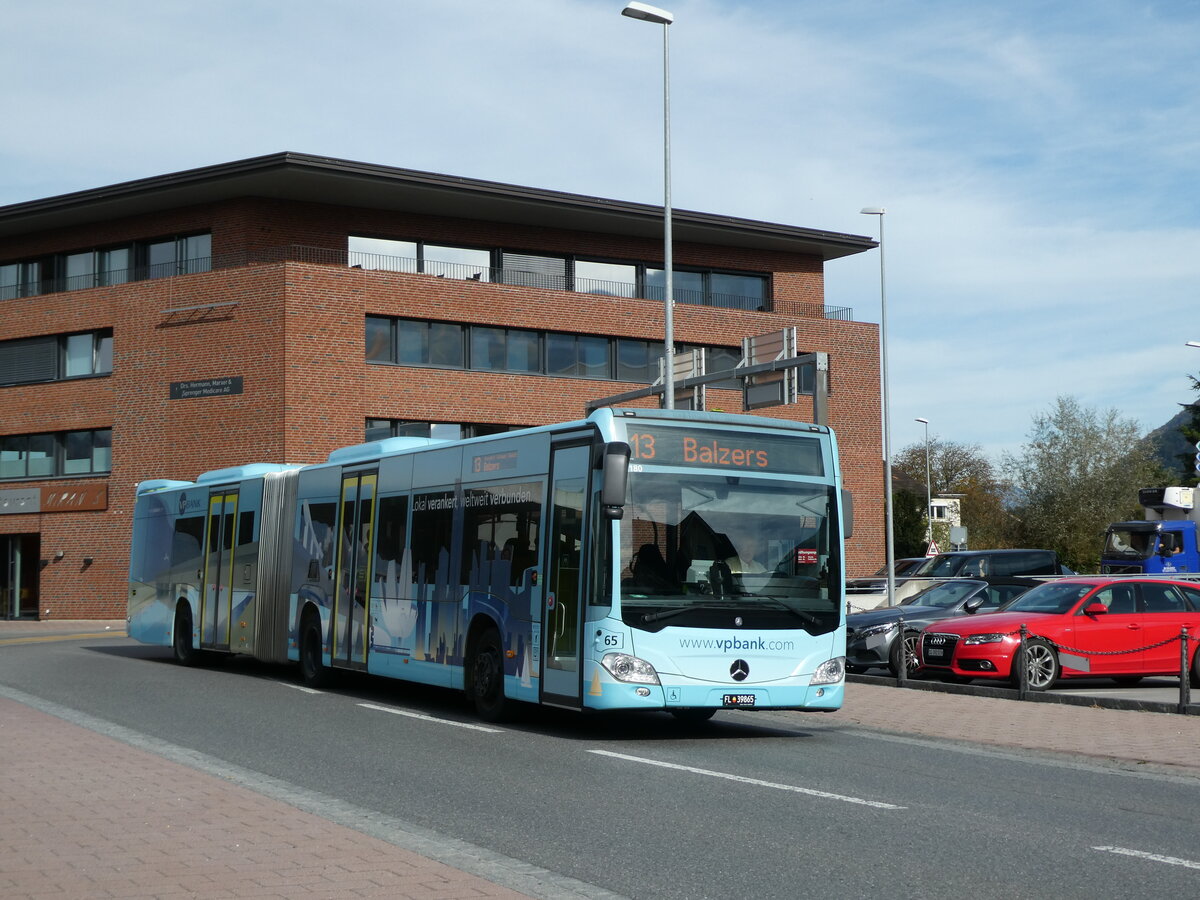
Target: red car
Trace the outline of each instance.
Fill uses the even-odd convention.
[[[921,671],[958,680],[981,678],[1018,680],[1012,663],[1019,644],[1022,624],[1028,629],[1025,659],[1028,689],[1045,691],[1061,677],[1112,677],[1120,683],[1134,683],[1143,676],[1180,674],[1180,629],[1188,627],[1191,684],[1200,686],[1200,584],[1145,578],[1073,577],[1040,584],[1015,599],[1000,611],[931,623],[921,633],[919,647]]]

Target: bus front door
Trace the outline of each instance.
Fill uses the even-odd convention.
[[[544,596],[542,624],[541,699],[546,704],[581,709],[582,687],[581,645],[583,618],[583,516],[590,469],[591,449],[590,443],[554,447],[552,452],[551,471],[551,511],[545,557],[548,574]]]
[[[239,494],[236,490],[223,489],[210,493],[207,520],[205,554],[200,616],[200,647],[207,649],[229,650],[230,644],[231,611],[233,602],[234,542]]]
[[[372,544],[377,474],[373,472],[344,473],[337,531],[339,538],[336,559],[335,593],[331,629],[332,663],[337,666],[366,669],[369,640],[369,617],[368,602],[374,552]]]

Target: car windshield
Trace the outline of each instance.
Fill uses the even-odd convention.
[[[1110,527],[1107,532],[1103,554],[1104,558],[1145,559],[1151,556],[1155,549],[1157,529],[1131,524],[1133,525],[1115,525]]]
[[[985,582],[956,580],[936,584],[910,597],[905,598],[901,601],[901,605],[912,605],[943,609],[953,608],[980,589],[985,586]]]
[[[1005,607],[1004,612],[1018,612],[1060,614],[1068,613],[1080,599],[1095,587],[1091,584],[1085,584],[1062,582],[1049,582],[1037,586],[1024,593]]]
[[[727,621],[730,610],[743,617],[745,626],[809,628],[819,633],[835,628],[839,618],[841,560],[838,555],[836,494],[830,486],[738,476],[713,477],[630,472],[629,499],[619,526],[622,575],[620,594],[623,618],[632,626],[653,630],[670,625],[699,627]]]
[[[972,557],[960,555],[943,554],[931,557],[908,574],[919,576],[942,577],[952,577],[960,574],[979,574],[978,570],[968,573],[962,571],[965,565]]]

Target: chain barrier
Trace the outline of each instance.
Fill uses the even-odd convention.
[[[1016,669],[1017,690],[1019,699],[1024,700],[1030,692],[1028,683],[1029,669],[1025,662],[1026,645],[1035,639],[1049,645],[1056,654],[1061,652],[1090,659],[1099,656],[1116,656],[1143,652],[1180,642],[1179,689],[1178,714],[1188,714],[1191,701],[1191,671],[1194,665],[1188,649],[1190,636],[1186,626],[1181,626],[1180,634],[1148,645],[1121,650],[1086,650],[1063,644],[1043,635],[1031,632],[1026,624],[1022,624],[1018,630],[996,633],[1006,637],[1018,636],[1019,640],[1018,647],[1013,656],[1013,665]],[[897,674],[897,686],[903,686],[906,666],[902,664]],[[903,640],[903,620],[901,616],[896,640]],[[1196,674],[1200,679],[1200,660],[1196,660]],[[901,649],[901,659],[904,660],[905,650]]]

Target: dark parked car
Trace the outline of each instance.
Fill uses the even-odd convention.
[[[851,605],[864,608],[877,605],[887,593],[886,564],[871,577],[848,579],[846,583],[846,593]],[[926,562],[927,557],[915,557],[913,558],[902,558],[894,560],[894,578],[899,579],[913,572],[917,567]]]
[[[852,672],[860,672],[869,668],[886,666],[895,676],[899,672],[901,643],[898,639],[898,620],[903,616],[904,624],[903,645],[907,651],[908,671],[913,672],[917,665],[915,646],[922,628],[932,622],[951,617],[982,612],[993,612],[1039,583],[1034,579],[1014,578],[991,578],[973,579],[957,578],[938,582],[907,598],[898,605],[853,613],[847,616],[847,669]]]
[[[900,602],[928,586],[931,579],[969,577],[1053,576],[1075,574],[1063,566],[1054,551],[1033,549],[990,549],[986,550],[956,551],[942,553],[927,559],[925,563],[910,571],[904,581],[896,590],[896,601]]]

